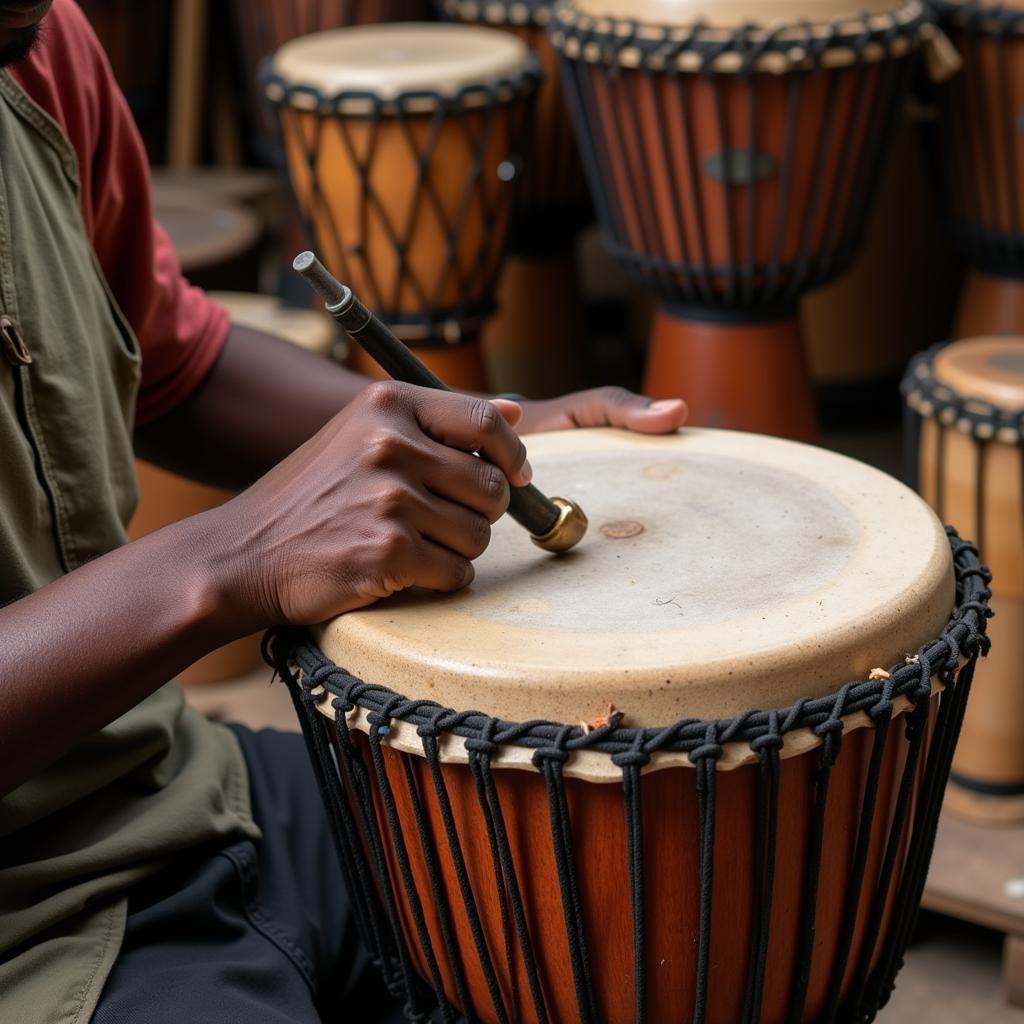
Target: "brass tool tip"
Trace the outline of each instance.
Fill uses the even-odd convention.
[[[559,553],[567,551],[574,547],[585,535],[589,524],[586,515],[578,505],[571,500],[560,497],[552,497],[551,501],[559,508],[559,515],[553,527],[543,535],[531,535],[531,539],[535,545],[549,552]]]

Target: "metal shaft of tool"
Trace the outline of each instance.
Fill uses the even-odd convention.
[[[352,290],[335,279],[312,252],[303,252],[293,261],[293,267],[324,300],[326,310],[348,334],[357,343],[395,380],[441,390],[451,390],[356,297]],[[566,517],[564,498],[557,503],[531,484],[522,487],[512,487],[508,512],[513,519],[528,530],[535,540],[551,535]]]

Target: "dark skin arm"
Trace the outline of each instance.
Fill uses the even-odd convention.
[[[236,489],[257,481],[222,507],[178,523],[93,561],[0,612],[0,797],[52,763],[79,741],[124,713],[197,658],[230,640],[281,622],[319,622],[413,585],[441,591],[458,589],[472,580],[472,560],[486,548],[490,526],[507,507],[509,485],[526,483],[525,451],[512,427],[544,429],[611,423],[654,431],[674,429],[686,414],[681,402],[651,410],[646,400],[612,388],[520,406],[389,383],[367,387],[366,379],[258,332],[234,328],[214,369],[189,400],[138,434],[139,453],[194,478]],[[479,448],[489,461],[467,454]]]
[[[160,420],[136,431],[136,449],[143,458],[193,479],[231,489],[247,486],[315,433],[367,386],[370,380],[276,338],[235,325],[213,370],[195,393]],[[522,433],[587,426],[614,425],[650,434],[675,430],[685,420],[686,408],[680,400],[653,405],[645,398],[619,388],[600,388],[550,400],[523,403],[523,417],[517,428]]]

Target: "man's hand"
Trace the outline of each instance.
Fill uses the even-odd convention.
[[[642,433],[657,434],[673,432],[685,422],[687,409],[683,399],[654,401],[619,387],[604,387],[575,393],[554,399],[522,402],[523,415],[517,429],[520,434],[584,427],[615,426]]]
[[[209,552],[219,565],[224,594],[247,627],[257,628],[276,622],[311,624],[365,605],[414,585],[444,592],[459,589],[473,579],[471,560],[482,554],[490,539],[490,525],[507,510],[510,484],[525,485],[531,476],[524,446],[511,427],[520,414],[516,405],[389,382],[371,385],[311,439],[235,499],[208,514]]]

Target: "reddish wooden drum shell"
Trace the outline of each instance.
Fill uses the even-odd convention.
[[[754,265],[753,288],[765,285],[765,264],[827,259],[859,226],[849,220],[873,125],[880,82],[892,69],[880,63],[791,75],[755,74],[748,79],[726,73],[708,77],[687,73],[672,77],[622,68],[613,75],[602,65],[587,64],[586,75],[598,167],[611,197],[615,233],[637,257],[698,265],[710,274],[706,284],[720,294],[732,286],[725,267]],[[750,149],[772,163],[769,171],[752,186],[723,182],[712,166],[724,153]],[[688,293],[700,288],[688,274],[652,271],[668,294]],[[782,285],[790,283],[792,275],[783,275]]]
[[[985,244],[980,235],[985,232],[1014,237],[1018,258],[1024,241],[1024,137],[1019,130],[1019,119],[1024,109],[1024,35],[965,27],[952,17],[944,27],[963,60],[963,69],[940,90],[940,166],[936,168],[944,184],[943,195],[949,212],[969,249]],[[944,7],[966,11],[978,10],[981,5],[966,3]]]
[[[646,882],[648,1015],[654,1021],[688,1020],[694,1004],[699,867],[697,801],[692,768],[669,768],[643,776],[643,824]],[[627,848],[621,785],[565,780],[597,1000],[605,1024],[632,1024],[635,1014]],[[708,1024],[731,1024],[740,1019],[753,933],[755,806],[759,768],[751,766],[716,773],[717,805]],[[543,776],[533,771],[498,769],[494,773],[551,1021],[576,1020],[576,1003]],[[806,872],[811,859],[808,832],[818,754],[814,751],[782,760],[771,934],[761,1021],[784,1021],[790,1010]],[[823,1010],[835,960],[874,730],[849,731],[831,776],[818,892],[812,970],[802,1020],[814,1021]],[[456,999],[452,971],[444,959],[444,945],[412,804],[413,790],[429,818],[429,843],[437,858],[476,1017],[490,1024],[496,1021],[460,894],[426,759],[384,747],[383,752],[415,882],[450,1000]],[[873,967],[885,942],[914,812],[895,822],[894,808],[908,743],[898,718],[887,736],[864,886],[842,989],[845,996],[861,956],[870,954]],[[523,1024],[535,1024],[527,976],[517,946],[510,972],[487,835],[470,770],[462,764],[442,767],[488,946],[507,999],[517,992]],[[867,918],[885,846],[893,827],[903,831],[895,880],[889,891],[881,928],[867,936]],[[402,926],[420,974],[429,977],[410,907],[399,900]],[[388,870],[397,892],[403,889],[393,845],[385,838]],[[384,808],[374,787],[375,809],[383,836],[390,836]],[[362,733],[351,734],[369,764],[368,742]]]

